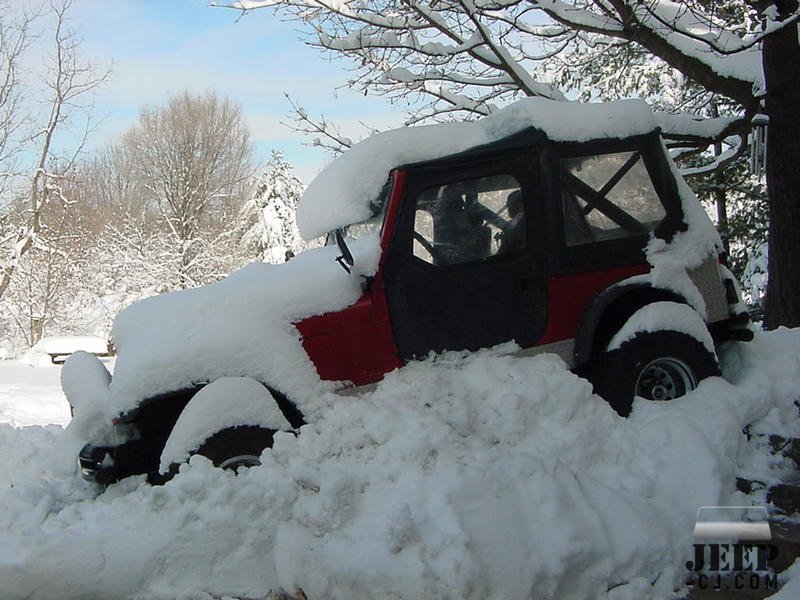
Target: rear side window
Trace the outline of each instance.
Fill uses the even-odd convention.
[[[666,216],[666,211],[656,191],[640,154],[633,151],[561,159],[559,166],[566,244],[572,246],[607,240],[645,235],[654,230]]]

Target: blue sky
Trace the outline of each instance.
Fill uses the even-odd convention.
[[[140,105],[162,105],[169,96],[185,89],[199,91],[210,89],[225,93],[241,104],[248,120],[260,160],[265,160],[271,148],[280,149],[295,165],[297,174],[307,183],[329,158],[325,152],[304,146],[302,136],[281,125],[281,121],[288,121],[290,108],[282,93],[288,93],[312,115],[323,113],[329,121],[340,123],[345,134],[358,139],[366,133],[359,121],[381,128],[402,124],[401,111],[382,100],[339,89],[347,82],[346,61],[324,58],[318,51],[303,44],[295,24],[280,21],[271,10],[257,10],[243,16],[232,10],[208,7],[206,0],[75,0],[72,23],[83,35],[86,54],[99,63],[112,66],[112,77],[97,96],[97,114],[104,119],[94,139],[96,146],[108,142],[135,122]]]

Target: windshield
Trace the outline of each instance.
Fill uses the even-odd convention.
[[[393,185],[393,177],[390,176],[378,196],[370,203],[371,215],[368,219],[357,223],[351,224],[341,228],[342,234],[346,237],[357,239],[367,234],[375,233],[381,231],[385,214],[387,209]],[[326,245],[336,244],[333,234],[329,233],[326,238]]]

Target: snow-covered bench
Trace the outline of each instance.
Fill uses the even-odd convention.
[[[42,339],[30,349],[26,355],[26,362],[35,366],[40,366],[48,364],[63,364],[68,356],[74,352],[81,350],[99,357],[110,357],[114,355],[114,349],[110,342],[100,337],[92,336],[53,336]],[[50,357],[44,360],[44,356]]]

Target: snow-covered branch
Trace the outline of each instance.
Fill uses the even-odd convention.
[[[436,0],[386,0],[368,3],[332,0],[243,0],[215,4],[247,13],[268,7],[301,23],[307,34],[306,42],[324,51],[351,57],[356,75],[349,83],[360,90],[386,96],[393,101],[407,99],[410,93],[429,98],[426,111],[414,111],[408,122],[483,115],[519,97],[533,95],[562,100],[566,93],[588,93],[585,78],[596,79],[603,73],[608,74],[608,87],[629,78],[627,68],[638,83],[657,74],[641,72],[635,56],[644,51],[666,71],[680,72],[689,83],[737,102],[748,115],[754,114],[763,85],[759,47],[760,41],[786,27],[796,26],[797,14],[781,18],[729,0],[712,6],[699,0],[676,2],[665,0]],[[620,95],[635,87],[621,84]]]
[[[730,139],[726,140],[729,147],[715,157],[710,161],[703,165],[681,169],[681,172],[684,177],[693,177],[711,174],[720,171],[747,153],[748,147],[748,139],[746,134],[732,140]]]
[[[55,199],[65,206],[69,203],[62,194],[61,188],[52,181],[56,174],[48,168],[55,159],[53,148],[57,134],[69,125],[73,116],[91,107],[91,102],[83,103],[84,99],[107,79],[108,71],[100,71],[81,57],[81,45],[76,33],[68,27],[68,14],[72,5],[71,0],[49,3],[49,13],[26,15],[20,21],[9,26],[10,10],[6,5],[0,7],[5,13],[0,18],[5,24],[0,25],[0,62],[4,67],[5,75],[0,77],[5,83],[0,85],[0,101],[0,132],[0,156],[9,140],[2,135],[21,129],[22,125],[34,121],[35,117],[25,112],[20,100],[23,83],[17,78],[28,44],[29,32],[35,20],[49,18],[52,22],[52,29],[46,34],[50,44],[46,54],[44,73],[37,74],[42,86],[42,101],[46,107],[44,120],[34,125],[32,134],[23,134],[15,154],[23,151],[36,159],[27,172],[27,194],[23,205],[26,212],[26,218],[14,241],[0,258],[0,299],[8,288],[22,257],[33,248],[37,237],[42,230],[42,212],[49,201]],[[86,133],[79,140],[75,151],[62,167],[62,172],[74,165],[74,159],[86,139]],[[8,45],[9,36],[16,40]]]
[[[322,148],[336,155],[351,147],[354,143],[351,139],[341,134],[338,128],[327,121],[324,116],[317,119],[309,115],[306,110],[287,94],[283,94],[292,108],[293,123],[286,125],[296,131],[306,134],[310,137],[312,146]]]

